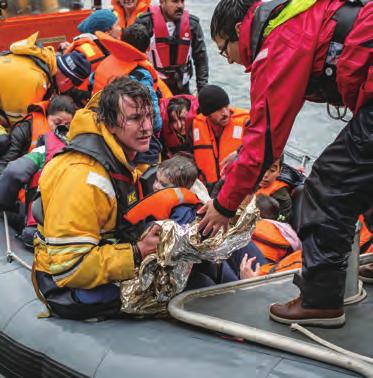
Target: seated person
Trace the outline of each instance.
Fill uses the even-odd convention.
[[[145,86],[126,77],[119,77],[106,86],[103,91],[93,97],[86,108],[78,110],[71,124],[68,147],[45,167],[39,183],[43,213],[38,215],[38,232],[34,241],[35,251],[33,279],[38,296],[43,299],[53,313],[66,318],[81,319],[106,315],[117,315],[121,306],[117,281],[132,279],[143,258],[155,251],[160,238],[156,235],[160,228],[155,224],[141,240],[132,238],[122,226],[123,214],[139,200],[138,184],[139,174],[136,161],[137,153],[148,151],[152,133],[153,110],[151,96]]]
[[[289,190],[289,185],[286,183],[278,179],[280,175],[283,163],[284,157],[283,154],[280,159],[276,160],[272,165],[265,173],[262,179],[259,184],[259,188],[255,194],[258,195],[262,194],[273,197],[279,203],[280,209],[279,208],[280,213],[277,220],[287,222],[289,222],[291,215],[292,206],[292,202]]]
[[[221,165],[225,158],[235,151],[241,146],[246,126],[250,118],[250,114],[248,110],[231,107],[229,97],[223,88],[215,85],[206,85],[200,91],[198,97],[200,114],[193,120],[190,138],[196,163],[201,173],[201,176],[210,192],[211,193],[215,184],[221,179]]]
[[[54,131],[58,125],[64,125],[68,127],[76,110],[75,104],[71,98],[67,96],[55,96],[49,101],[45,101],[32,105],[28,107],[29,114],[23,120],[16,124],[11,133],[10,138],[10,144],[6,153],[0,157],[0,174],[4,170],[8,163],[33,150],[36,146],[39,137],[51,131]]]
[[[280,215],[280,206],[278,201],[270,196],[261,194],[256,197],[256,205],[260,211],[260,215],[262,219],[257,222],[255,230],[253,234],[252,239],[255,244],[264,255],[268,262],[276,263],[292,252],[301,249],[301,243],[296,233],[288,223],[279,222],[278,219]]]
[[[165,156],[170,157],[174,154],[180,151],[192,151],[192,146],[190,145],[190,141],[188,137],[193,120],[196,116],[198,111],[198,102],[197,98],[191,95],[180,95],[170,98],[160,100],[160,107],[162,120],[161,141],[164,147],[163,154]]]
[[[192,270],[190,278],[188,282],[187,289],[192,289],[204,286],[209,286],[213,284],[223,283],[235,281],[241,278],[250,278],[249,271],[251,271],[251,265],[255,260],[257,264],[252,271],[254,272],[258,271],[260,265],[267,262],[257,247],[251,241],[247,246],[234,252],[230,258],[220,264],[215,264],[205,261],[199,264],[195,264]],[[191,157],[177,154],[170,159],[164,161],[158,166],[157,177],[153,186],[155,191],[171,187],[184,188],[193,191],[194,184],[198,177],[198,170]],[[196,216],[197,207],[196,203],[184,203],[173,208],[169,218],[180,224],[185,224],[193,222]],[[202,197],[200,192],[196,190],[195,195]]]
[[[13,211],[17,208],[19,195],[21,189],[25,188],[25,206],[26,212],[25,221],[18,219],[19,223],[17,229],[26,247],[33,249],[33,238],[36,231],[37,224],[32,215],[32,204],[37,190],[39,178],[45,165],[52,159],[54,155],[62,150],[66,145],[66,135],[69,129],[69,125],[74,113],[68,118],[54,118],[55,125],[50,119],[50,127],[51,131],[39,137],[38,146],[30,152],[15,160],[9,163],[0,177],[0,210],[5,211]],[[15,221],[16,217],[11,220]]]

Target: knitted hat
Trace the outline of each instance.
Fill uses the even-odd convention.
[[[75,86],[81,85],[84,80],[90,75],[91,69],[91,65],[89,61],[85,58],[83,54],[74,51],[70,53],[63,55],[57,55],[57,65],[59,70],[67,77],[72,81]]]
[[[115,14],[111,11],[107,9],[102,9],[94,12],[88,17],[81,22],[78,26],[78,30],[82,33],[90,33],[94,34],[96,31],[100,31],[105,32],[111,29],[116,22],[117,22],[117,18]]]
[[[200,91],[198,95],[199,107],[200,111],[203,115],[207,116],[224,107],[229,105],[230,101],[228,95],[225,90],[218,86],[214,85],[205,85]]]

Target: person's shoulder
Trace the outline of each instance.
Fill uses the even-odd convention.
[[[195,24],[199,24],[200,20],[198,17],[192,14],[189,14],[190,22]]]

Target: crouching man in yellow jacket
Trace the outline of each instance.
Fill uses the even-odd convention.
[[[148,151],[152,130],[152,101],[147,89],[137,82],[121,76],[99,92],[84,109],[79,110],[71,123],[69,135],[70,142],[65,152],[55,158],[45,167],[39,182],[43,213],[38,215],[38,231],[35,241],[35,255],[33,281],[37,294],[45,299],[50,310],[61,317],[80,319],[118,313],[120,306],[119,289],[114,282],[133,278],[136,268],[144,257],[155,250],[159,240],[157,234],[158,226],[153,226],[144,238],[138,241],[143,230],[128,230],[122,220],[129,207],[139,200],[138,172],[136,168],[136,154]]]

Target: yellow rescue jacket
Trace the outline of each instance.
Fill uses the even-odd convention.
[[[214,183],[218,181],[220,177],[220,165],[223,159],[242,145],[242,140],[246,123],[250,118],[250,113],[246,110],[234,107],[230,108],[232,114],[230,122],[224,129],[218,143],[212,130],[207,121],[207,117],[201,114],[197,115],[192,124],[192,136],[194,157],[197,165],[207,183]]]
[[[28,106],[36,102],[43,100],[48,90],[54,85],[51,82],[50,77],[55,75],[57,71],[56,57],[53,47],[40,47],[36,45],[36,40],[39,33],[35,33],[27,39],[13,43],[10,47],[10,53],[5,55],[0,55],[0,107],[6,114],[12,126],[26,115]],[[40,61],[45,66],[46,70],[42,69],[40,65],[35,62]],[[49,74],[45,73],[47,69]]]
[[[99,94],[92,98],[86,108],[78,110],[71,124],[69,133],[70,147],[79,137],[83,140],[88,136],[95,136],[109,148],[112,156],[118,161],[124,173],[123,180],[128,188],[128,196],[118,202],[114,185],[115,181],[111,175],[98,160],[86,154],[75,151],[68,151],[52,159],[44,169],[39,182],[44,213],[44,225],[38,225],[39,236],[35,240],[35,270],[46,272],[51,275],[58,286],[63,287],[90,289],[109,282],[134,278],[134,264],[132,246],[128,243],[110,244],[106,242],[116,231],[118,209],[125,203],[129,206],[138,200],[135,189],[139,174],[137,170],[129,165],[121,147],[104,125],[96,120],[96,115],[90,108],[97,106]]]

